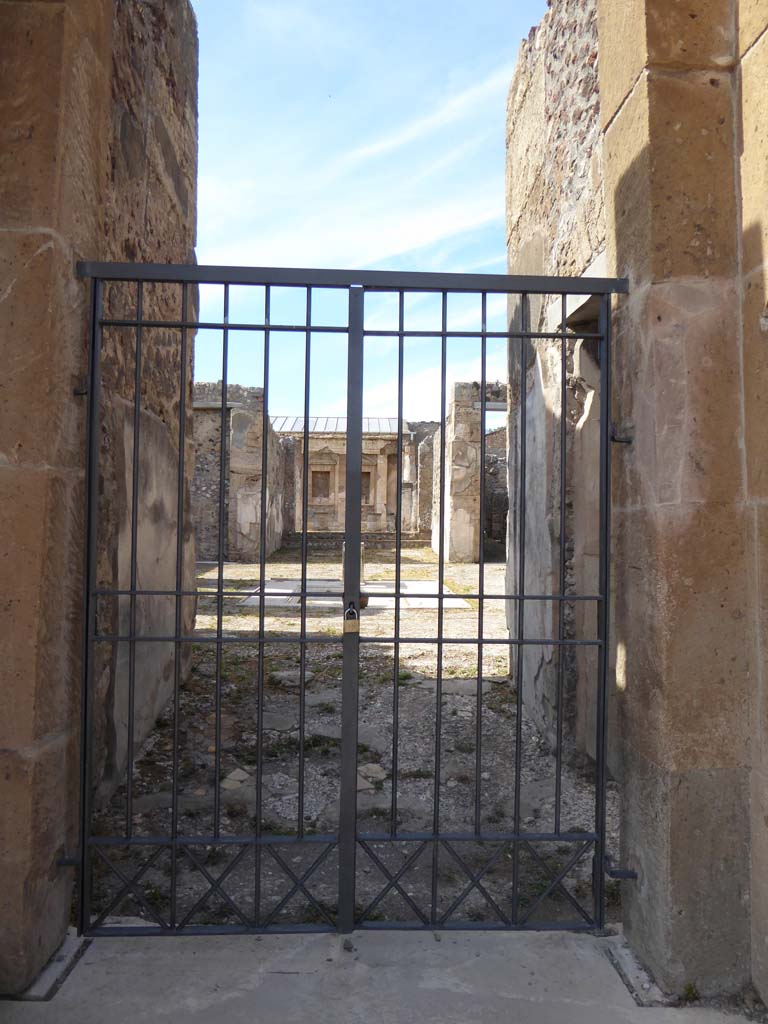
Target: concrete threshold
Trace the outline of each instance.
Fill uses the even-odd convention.
[[[364,931],[345,938],[337,934],[95,939],[50,1002],[2,1002],[0,1008],[1,1024],[182,1024],[257,1024],[274,1021],[283,1024],[315,1024],[321,1018],[344,1024],[481,1024],[734,1024],[740,1018],[711,1009],[637,1005],[605,951],[605,940],[567,933],[441,932]]]

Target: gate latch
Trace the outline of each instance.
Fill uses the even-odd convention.
[[[359,633],[359,615],[356,609],[353,601],[350,601],[344,615],[343,633]]]

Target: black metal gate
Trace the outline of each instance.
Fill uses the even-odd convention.
[[[93,324],[89,384],[88,520],[79,929],[89,934],[237,932],[368,927],[601,928],[605,920],[606,806],[606,707],[610,522],[610,299],[627,284],[612,280],[83,263],[80,274],[93,280]],[[593,447],[595,590],[579,590],[571,540],[580,527],[570,503],[570,472],[584,473],[585,441],[576,452],[569,403],[577,351],[596,366],[599,413]],[[506,563],[487,563],[483,531],[489,417],[494,413],[506,440],[499,464],[509,465],[510,517]],[[210,497],[216,556],[195,564],[192,484],[206,457],[215,460],[218,485]],[[206,453],[200,446],[192,388],[193,358],[202,361],[206,344],[215,346],[220,372]],[[233,450],[233,363],[261,381],[261,408],[246,422],[244,456]],[[245,526],[255,536],[251,556],[228,557],[236,472],[259,484],[245,495],[257,510]],[[317,366],[321,389],[346,375],[342,448],[313,403],[311,382]],[[590,766],[574,774],[566,763],[574,700],[591,709]],[[376,421],[385,454],[367,454],[363,404],[374,386],[391,391],[391,418]],[[425,410],[437,410],[422,468],[416,419],[405,398],[413,379]],[[327,513],[331,485],[343,509],[343,573],[336,570],[342,541],[311,524]],[[270,478],[276,453],[290,448],[295,531],[287,529],[288,469]],[[278,438],[272,416],[299,413],[290,447]],[[281,509],[283,547],[270,552],[275,498]],[[362,529],[380,506],[389,516],[388,534]],[[365,383],[369,362],[391,357],[391,373]],[[470,561],[454,552],[459,525],[476,549]],[[292,374],[296,408],[275,408],[275,393],[286,403]],[[321,481],[318,450],[337,475]],[[560,378],[545,394],[541,366]],[[361,580],[361,545],[373,570]],[[591,295],[595,313],[573,317]],[[466,399],[466,424],[459,426],[459,399]],[[548,472],[553,489],[542,496],[541,479]],[[284,377],[275,385],[278,356]]]

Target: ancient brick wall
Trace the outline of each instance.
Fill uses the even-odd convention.
[[[187,3],[142,5],[116,2],[112,30],[112,70],[103,230],[105,255],[115,260],[188,262],[194,258],[197,151],[197,45],[195,17]],[[139,590],[174,589],[176,581],[177,482],[179,463],[181,394],[185,393],[183,552],[182,586],[191,590],[194,579],[194,546],[190,494],[194,465],[191,389],[192,341],[188,336],[186,364],[181,366],[181,332],[177,329],[155,327],[142,330],[140,377],[136,577]],[[134,331],[104,328],[102,350],[102,392],[98,585],[128,588],[131,580],[131,545],[136,338]],[[94,780],[98,780],[98,799],[105,799],[124,779],[129,727],[123,710],[128,704],[129,672],[127,644],[100,650],[94,678]],[[134,742],[139,745],[172,694],[175,656],[173,644],[138,645],[134,689]],[[136,316],[140,294],[143,319],[160,321],[180,318],[182,297],[179,285],[106,285],[103,310],[107,316]],[[171,598],[137,597],[137,632],[160,629],[174,633],[175,601]],[[127,633],[127,609],[115,603],[100,624],[106,630]],[[183,628],[188,631],[194,620],[194,602],[185,601],[182,608]],[[190,288],[186,307],[195,309],[196,293]]]
[[[89,288],[74,275],[76,259],[135,259],[188,262],[194,258],[197,109],[197,42],[194,16],[187,0],[138,4],[119,0],[0,3],[0,330],[5,340],[5,370],[0,385],[0,540],[8,580],[13,580],[0,647],[3,677],[0,693],[0,854],[5,869],[0,898],[0,991],[23,990],[57,947],[69,922],[73,871],[56,863],[77,848],[85,427],[86,400],[72,395],[87,373]],[[165,486],[178,470],[178,409],[182,387],[188,387],[189,368],[179,367],[178,335],[149,331],[144,349],[146,390],[140,408],[140,518],[146,523],[150,502],[162,525],[153,535],[139,529],[140,577],[150,584],[175,572],[175,546],[152,567],[153,558],[175,533],[176,499]],[[133,464],[130,436],[132,333],[124,330],[104,337],[104,401],[98,578],[112,587],[125,577],[127,487]],[[98,670],[94,698],[94,747],[97,778],[118,768],[122,752],[109,736],[118,729],[113,710],[124,679],[114,652]],[[137,730],[144,728],[143,708],[151,715],[167,686],[165,654],[159,672],[149,672],[149,692],[137,692]],[[106,295],[106,310],[136,311],[135,296]],[[167,310],[167,297],[147,291],[145,312]],[[191,526],[185,522],[185,573],[191,560]],[[102,613],[118,624],[116,609]]]

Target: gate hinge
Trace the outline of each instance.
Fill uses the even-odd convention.
[[[612,860],[607,853],[604,857],[604,866],[605,874],[612,879],[627,880],[637,880],[638,876],[637,872],[630,869],[615,867],[612,866]]]
[[[610,433],[610,438],[611,442],[619,444],[632,444],[634,439],[630,436],[626,434],[619,434],[617,426],[612,423]]]
[[[80,862],[79,856],[69,856],[64,854],[58,858],[56,862],[57,867],[78,867]]]
[[[80,385],[73,388],[73,395],[77,397],[85,396],[89,393],[89,389],[86,382],[82,382]]]

